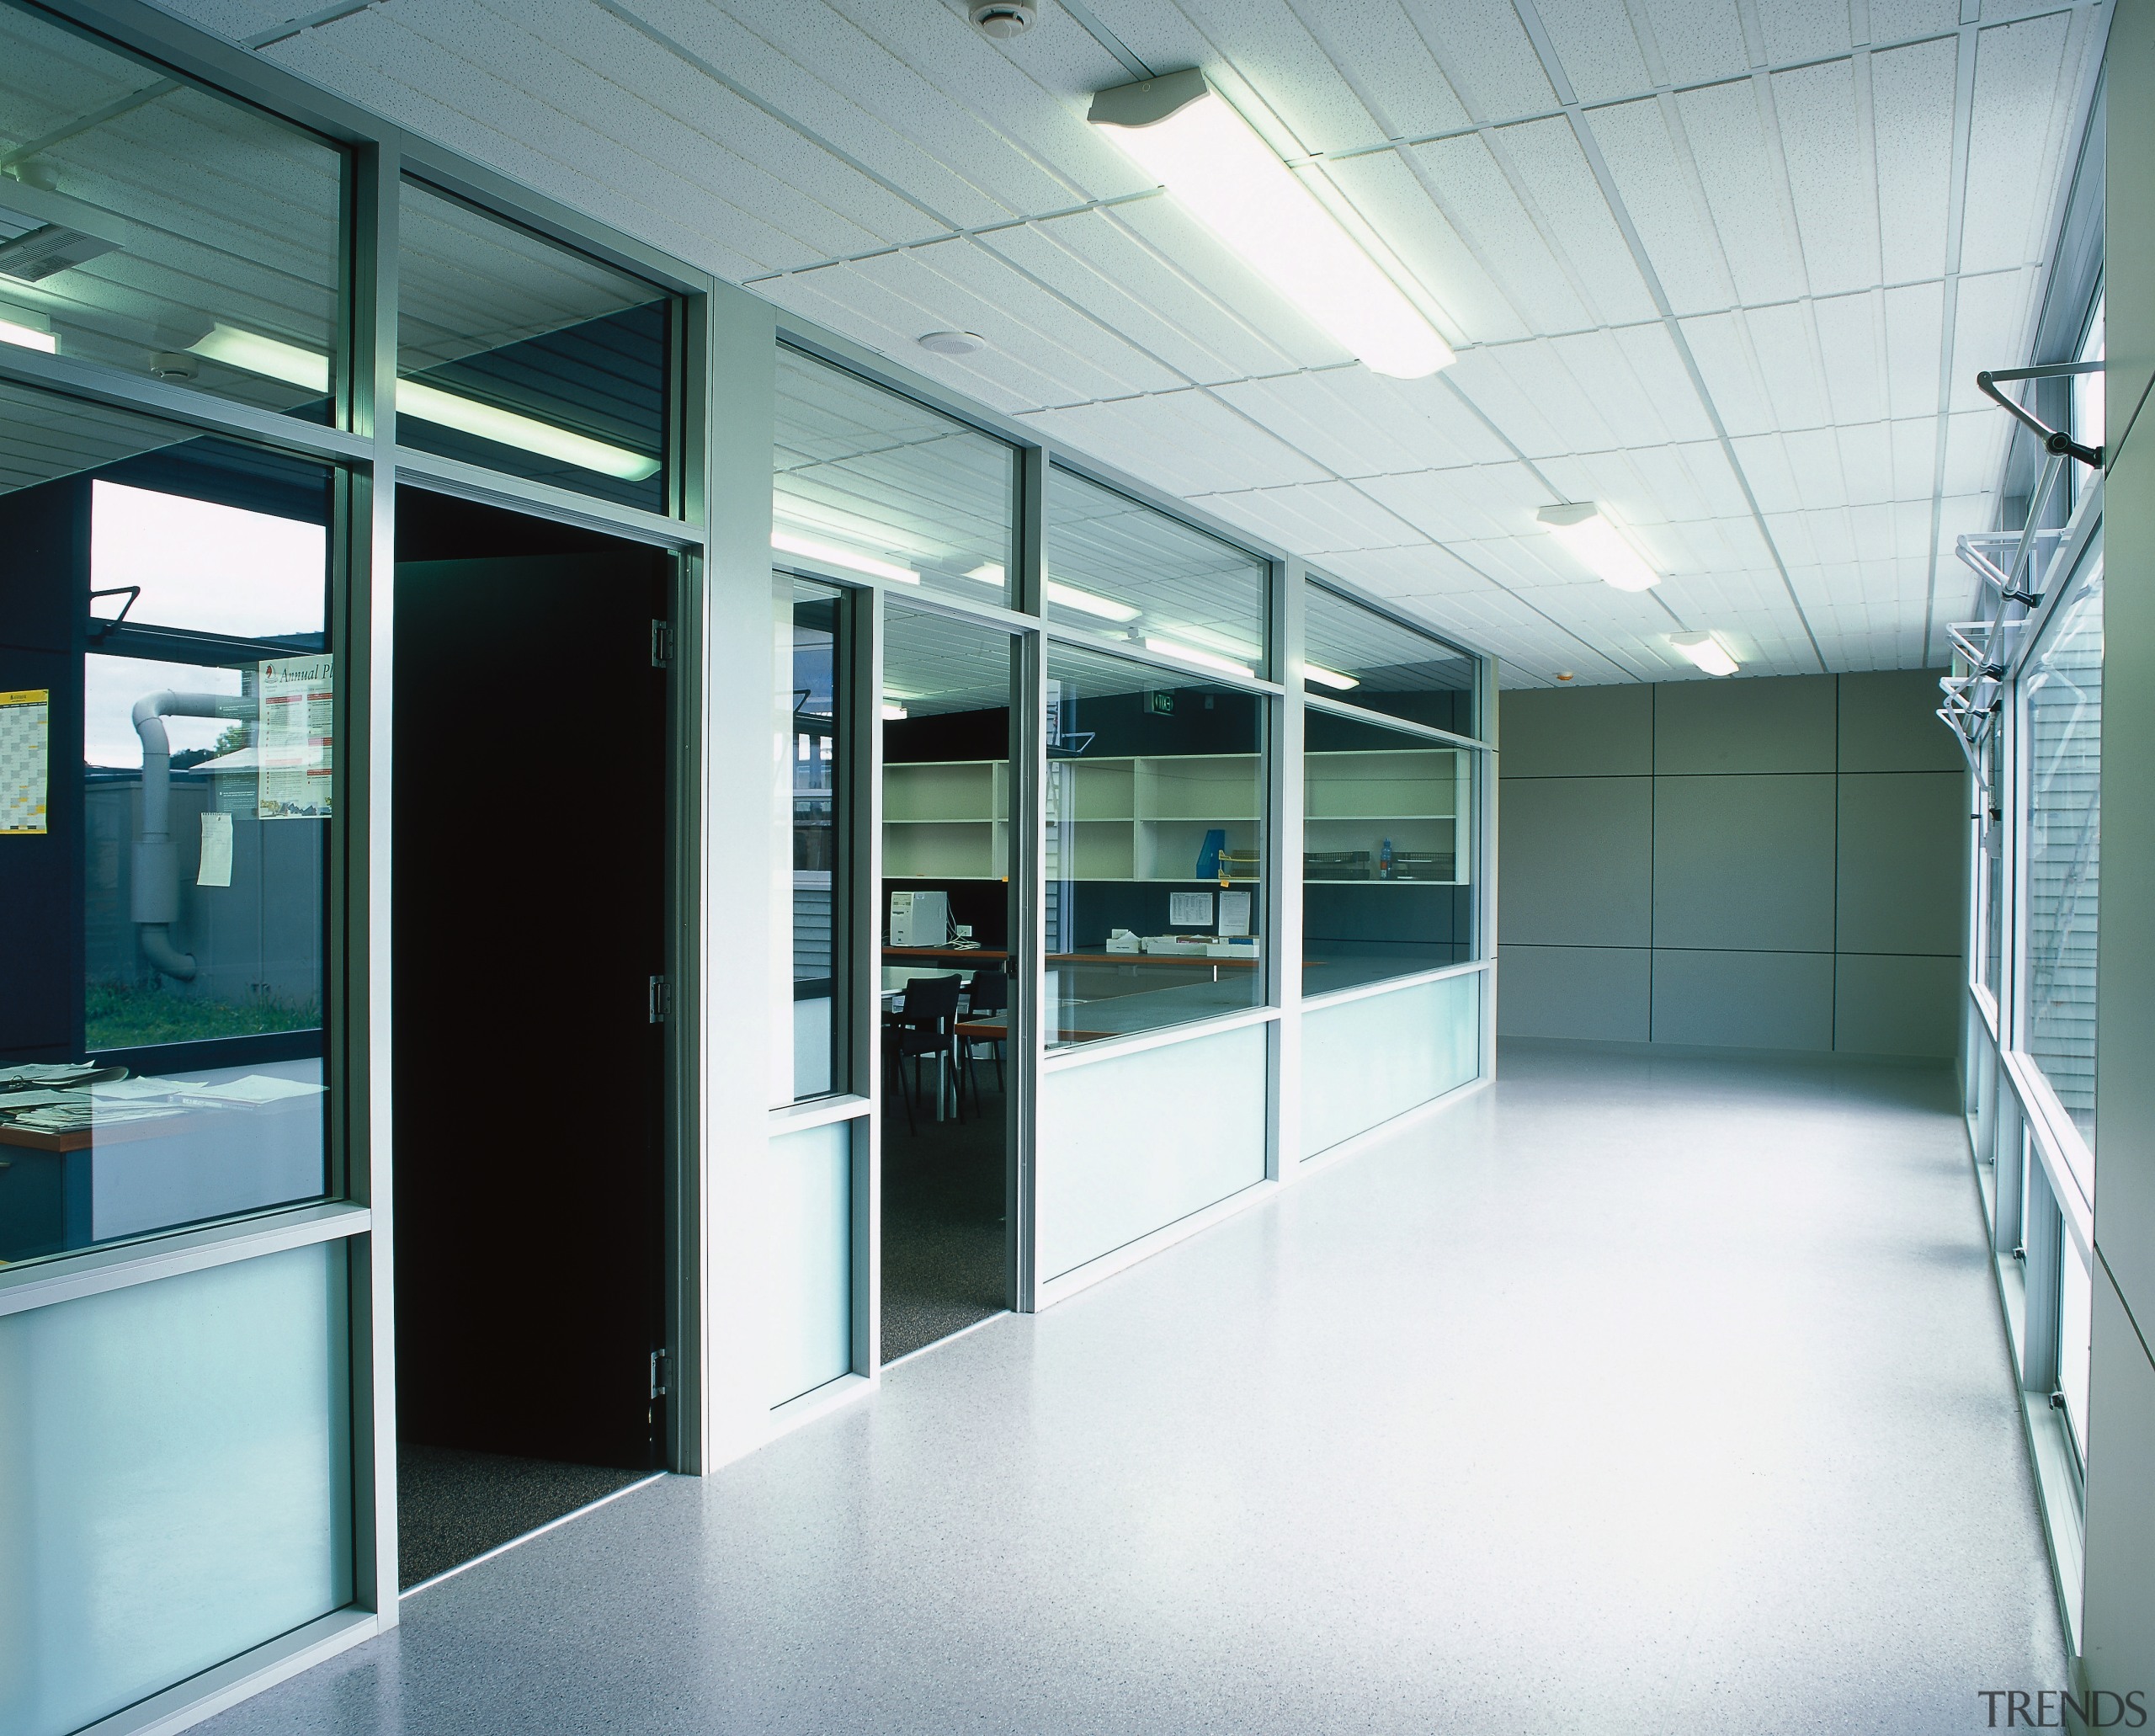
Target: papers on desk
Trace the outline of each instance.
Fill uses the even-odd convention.
[[[76,1063],[34,1063],[0,1068],[0,1101],[7,1094],[34,1089],[62,1089],[84,1081],[95,1073],[104,1071],[97,1063],[86,1062]]]
[[[322,1084],[255,1073],[225,1084],[187,1085],[181,1093],[181,1101],[190,1105],[239,1108],[262,1108],[294,1099],[322,1095],[327,1089]]]
[[[31,1110],[13,1116],[12,1124],[19,1128],[50,1134],[82,1132],[120,1122],[158,1119],[184,1113],[180,1105],[106,1105],[80,1098],[74,1100]]]

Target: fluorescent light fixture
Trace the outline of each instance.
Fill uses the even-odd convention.
[[[1613,588],[1629,592],[1642,592],[1660,583],[1660,578],[1593,502],[1581,502],[1548,507],[1538,513],[1538,520],[1581,562]]]
[[[1136,620],[1141,611],[1136,608],[1050,578],[1044,586],[1047,600],[1071,610],[1120,624]]]
[[[964,575],[967,578],[999,588],[1007,586],[1007,574],[1005,567],[1000,563],[986,562],[968,570]]]
[[[919,584],[919,574],[892,563],[785,532],[774,531],[771,539],[772,548],[807,559],[895,582]]]
[[[397,413],[623,480],[641,482],[658,471],[660,460],[582,435],[544,421],[486,404],[415,380],[399,380],[396,388]],[[230,366],[324,395],[331,389],[328,358],[302,347],[220,323],[190,347],[194,353]]]
[[[907,710],[904,706],[886,701],[881,705],[881,714],[883,721],[904,721],[908,716]]]
[[[1197,69],[1191,69],[1101,92],[1094,96],[1088,118],[1285,297],[1376,372],[1406,379],[1422,378],[1453,363],[1452,349],[1363,248]]]
[[[1173,623],[1170,630],[1179,638],[1193,642],[1242,663],[1254,663],[1261,659],[1262,652],[1246,640],[1198,626],[1184,623]]]
[[[1243,677],[1250,677],[1253,672],[1249,668],[1225,658],[1168,640],[1148,636],[1144,641],[1146,647],[1152,651],[1197,665]]]
[[[1711,631],[1700,631],[1670,636],[1670,643],[1679,652],[1709,676],[1727,676],[1734,674],[1741,665]]]
[[[640,482],[655,474],[661,466],[658,458],[615,446],[529,417],[467,398],[413,380],[400,379],[396,386],[396,407],[399,416],[409,416],[625,481]]]
[[[1304,672],[1306,681],[1337,690],[1344,691],[1353,690],[1360,685],[1359,679],[1312,663],[1305,663]]]
[[[0,343],[56,354],[57,341],[55,334],[8,320],[0,319]]]
[[[204,337],[189,347],[196,354],[237,369],[279,381],[324,396],[330,389],[328,358],[317,352],[247,331],[217,324]]]

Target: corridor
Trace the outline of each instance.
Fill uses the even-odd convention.
[[[1420,1116],[1290,1192],[1039,1317],[1005,1316],[888,1372],[882,1392],[706,1478],[666,1478],[415,1595],[399,1628],[205,1725],[221,1736],[263,1732],[1963,1732],[1983,1728],[1982,1688],[2060,1686],[2067,1669],[1963,1135],[1944,1068],[1654,1057],[1509,1044],[1495,1087]]]

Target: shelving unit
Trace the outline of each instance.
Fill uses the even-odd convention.
[[[1366,857],[1359,865],[1305,860],[1306,882],[1397,886],[1462,884],[1458,871],[1469,850],[1470,783],[1466,754],[1443,748],[1309,753],[1306,757],[1305,857],[1308,858]],[[1436,857],[1435,864],[1414,864],[1389,877],[1380,868],[1386,839],[1396,856]]]
[[[1050,761],[1046,791],[1050,878],[1085,881],[1193,881],[1207,831],[1224,830],[1229,855],[1253,858],[1261,851],[1263,828],[1256,754],[1128,757]],[[1306,877],[1314,881],[1391,885],[1461,884],[1456,870],[1470,852],[1467,756],[1452,748],[1403,748],[1309,754],[1305,850],[1313,856],[1366,855],[1368,865],[1355,870],[1311,868]],[[1003,761],[893,763],[885,768],[884,873],[892,879],[1002,878],[1009,870],[1008,770]],[[1378,866],[1386,838],[1396,854],[1451,859],[1450,875],[1421,871],[1381,879]],[[1227,877],[1247,884],[1258,877],[1237,863]]]

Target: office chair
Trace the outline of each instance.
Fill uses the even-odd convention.
[[[955,1031],[960,977],[952,974],[913,977],[907,983],[902,999],[885,1023],[886,1076],[896,1072],[907,1112],[909,1135],[917,1135],[915,1104],[919,1059],[929,1056],[955,1062]],[[963,1121],[961,1094],[953,1089],[959,1121]],[[904,1063],[909,1058],[913,1063],[913,1076],[909,1083]]]
[[[975,972],[968,994],[968,1020],[977,1020],[985,1014],[1003,1014],[1007,1016],[1010,1004],[1008,974],[1004,970],[983,968]],[[973,1041],[961,1039],[959,1046],[966,1073],[972,1078],[976,1109],[981,1105],[976,1077],[974,1073]],[[1003,1039],[988,1039],[994,1053],[999,1092],[1004,1089]]]

